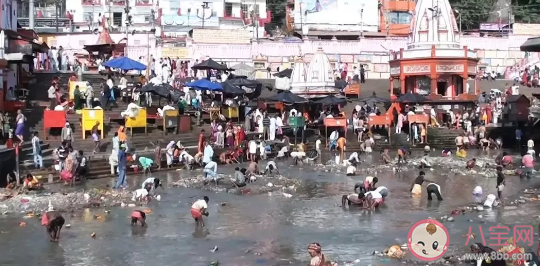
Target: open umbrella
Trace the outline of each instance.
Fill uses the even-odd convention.
[[[202,79],[189,83],[187,83],[186,86],[191,87],[198,90],[203,90],[218,91],[222,91],[223,89],[222,85],[221,84],[212,82],[206,79]]]
[[[375,92],[373,92],[373,93],[371,96],[364,98],[358,100],[364,102],[368,104],[372,104],[387,103],[391,101],[388,99],[382,98],[377,96]]]
[[[410,92],[400,96],[397,100],[397,102],[402,103],[420,103],[427,102],[431,101],[431,100],[417,93]]]
[[[282,78],[286,77],[291,78],[292,74],[292,69],[288,68],[288,69],[283,70],[277,73],[273,74],[273,76]]]
[[[310,102],[308,100],[295,94],[290,92],[291,91],[285,91],[283,92],[278,94],[267,99],[269,101],[282,102],[288,104],[297,104]]]
[[[155,95],[157,95],[164,98],[169,98],[169,95],[173,101],[177,101],[179,97],[185,95],[185,93],[179,90],[173,89],[175,88],[166,83],[158,85],[155,85],[151,83],[149,83],[145,85],[139,90],[141,93],[149,92]]]
[[[232,84],[225,83],[221,83],[223,90],[221,91],[225,94],[237,95],[241,95],[245,94],[245,91],[242,89],[236,86],[230,85]]]
[[[256,69],[244,63],[240,63],[231,67],[233,70],[234,68],[235,75],[241,76],[245,76],[250,78],[254,78],[255,76]]]
[[[314,101],[313,103],[317,104],[321,104],[324,106],[342,105],[342,106],[346,104],[347,102],[346,98],[336,97],[332,95],[331,95],[324,98]]]
[[[121,57],[108,61],[104,63],[104,66],[107,67],[124,70],[128,71],[129,70],[145,70],[146,66],[143,64],[127,57]]]
[[[229,70],[229,68],[227,66],[220,64],[215,61],[211,59],[207,59],[209,60],[202,61],[202,62],[198,64],[193,66],[192,69],[199,70],[208,70],[212,69],[217,70]]]
[[[253,88],[263,84],[255,80],[253,80],[242,78],[235,78],[233,79],[229,79],[224,82],[227,83],[231,85],[241,87],[243,86]]]

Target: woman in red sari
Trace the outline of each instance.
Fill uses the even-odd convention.
[[[240,125],[237,130],[237,132],[235,138],[235,146],[239,146],[245,139],[246,135],[245,131],[242,125]]]

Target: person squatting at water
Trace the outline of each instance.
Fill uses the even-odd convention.
[[[200,200],[195,201],[191,207],[191,214],[194,219],[196,223],[196,227],[197,226],[205,227],[204,222],[202,215],[207,216],[210,214],[207,211],[208,207],[209,197],[205,196],[204,195],[203,199],[198,199]]]
[[[349,164],[355,166],[358,164],[360,164],[360,161],[359,156],[357,152],[353,152],[346,161]]]
[[[146,214],[142,211],[138,210],[134,210],[131,214],[131,226],[135,226],[137,223],[138,222],[140,223],[142,227],[147,227],[146,220]]]
[[[402,162],[405,163],[407,162],[407,156],[411,154],[411,151],[405,148],[405,147],[401,147],[403,148],[398,149],[397,153],[398,157],[398,165],[401,165]]]
[[[151,195],[153,195],[156,188],[160,187],[163,189],[164,189],[162,184],[159,178],[149,177],[142,183],[141,188],[145,189],[148,186],[146,185],[150,185],[150,190],[147,192]]]
[[[380,205],[384,203],[384,198],[379,192],[375,191],[369,191],[364,194],[364,208],[372,210],[377,209],[378,209]]]
[[[245,173],[242,173],[239,167],[237,167],[235,168],[235,172],[234,174],[235,178],[231,178],[231,182],[232,182],[234,187],[238,187],[237,188],[246,186],[246,178],[244,174]]]
[[[152,190],[153,184],[151,183],[146,183],[143,188],[135,190],[133,193],[132,201],[140,201],[149,202],[150,200],[150,191]]]
[[[384,164],[388,164],[391,163],[392,160],[389,154],[389,150],[387,149],[385,149],[381,151],[381,160]]]
[[[425,152],[423,157],[421,158],[419,168],[424,169],[428,169],[432,167],[431,160],[429,154],[429,152]]]
[[[213,161],[210,161],[204,166],[203,171],[205,180],[204,181],[204,185],[207,185],[212,179],[216,184],[217,185],[218,184],[217,167],[217,163]]]
[[[271,160],[272,161],[268,161],[267,166],[266,164],[265,170],[263,174],[265,175],[270,174],[272,174],[274,170],[275,170],[277,174],[280,174],[279,170],[275,162]]]
[[[356,167],[352,165],[348,166],[348,167],[346,171],[346,176],[354,176],[356,175],[356,171],[357,171]]]
[[[49,201],[49,208],[47,212],[42,215],[41,222],[42,226],[45,226],[47,231],[47,235],[48,235],[51,242],[58,242],[60,238],[60,232],[65,222],[65,220],[61,214],[59,212],[55,211],[51,203]]]
[[[471,158],[473,159],[468,160],[466,164],[466,169],[468,170],[472,170],[476,165],[476,158]]]
[[[364,183],[360,182],[356,183],[354,189],[355,192],[364,192],[364,193],[370,191],[374,190],[377,188],[375,186],[378,181],[378,178],[376,177],[371,176],[367,176],[363,182]]]
[[[508,154],[507,152],[503,152],[499,154],[498,154],[496,158],[495,159],[495,163],[504,167],[505,168],[514,166],[513,165],[513,157],[509,155]]]

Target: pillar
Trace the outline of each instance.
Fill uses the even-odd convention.
[[[431,83],[431,94],[437,94],[437,79],[438,79],[437,75],[430,75]]]
[[[404,75],[400,76],[401,90],[401,94],[405,94],[406,92],[406,77],[407,76]]]
[[[467,90],[468,82],[468,75],[464,75],[463,77],[462,75],[463,83],[463,93],[469,93],[468,88]]]
[[[29,0],[29,15],[28,13],[29,21],[29,27],[32,31],[34,28],[34,4],[35,6],[34,0]]]
[[[391,98],[394,94],[394,78],[392,77],[390,77],[390,96]]]

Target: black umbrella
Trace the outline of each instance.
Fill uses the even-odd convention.
[[[267,99],[268,101],[272,101],[281,102],[288,104],[297,104],[310,102],[308,100],[295,94],[290,92],[291,91],[285,91],[283,92],[278,94]]]
[[[373,94],[371,96],[364,98],[358,100],[369,104],[372,104],[387,103],[391,101],[388,99],[382,98],[377,96],[375,92],[373,92]]]
[[[321,104],[324,106],[328,106],[339,105],[344,106],[347,102],[346,98],[336,97],[332,95],[331,95],[324,98],[314,101],[313,103],[317,104]]]
[[[227,83],[231,85],[240,87],[245,86],[245,87],[254,88],[262,84],[262,83],[259,82],[255,80],[251,80],[243,78],[232,78],[234,79],[229,79],[223,83]]]
[[[227,66],[220,64],[215,61],[211,59],[207,59],[209,60],[202,61],[202,62],[198,64],[193,66],[192,69],[199,70],[208,70],[212,69],[217,70],[229,70],[229,68]]]
[[[174,97],[179,97],[184,95],[185,93],[181,91],[174,89],[171,85],[167,84],[153,85],[155,84],[149,83],[145,85],[138,91],[142,92],[140,93],[149,92],[155,95],[157,95],[164,98],[168,98],[169,96]]]
[[[221,83],[221,84],[223,88],[222,92],[225,94],[237,95],[241,95],[245,94],[245,91],[242,89],[236,86],[223,82],[225,83]]]
[[[400,96],[397,100],[397,102],[402,103],[421,103],[430,101],[432,101],[427,98],[417,93],[410,92]]]
[[[277,73],[273,74],[273,76],[282,78],[286,77],[291,78],[292,74],[292,69],[288,68],[288,69],[283,70]]]
[[[335,85],[335,87],[341,89],[339,90],[343,90],[347,85],[347,81],[343,80],[336,80],[335,83],[334,87]]]

